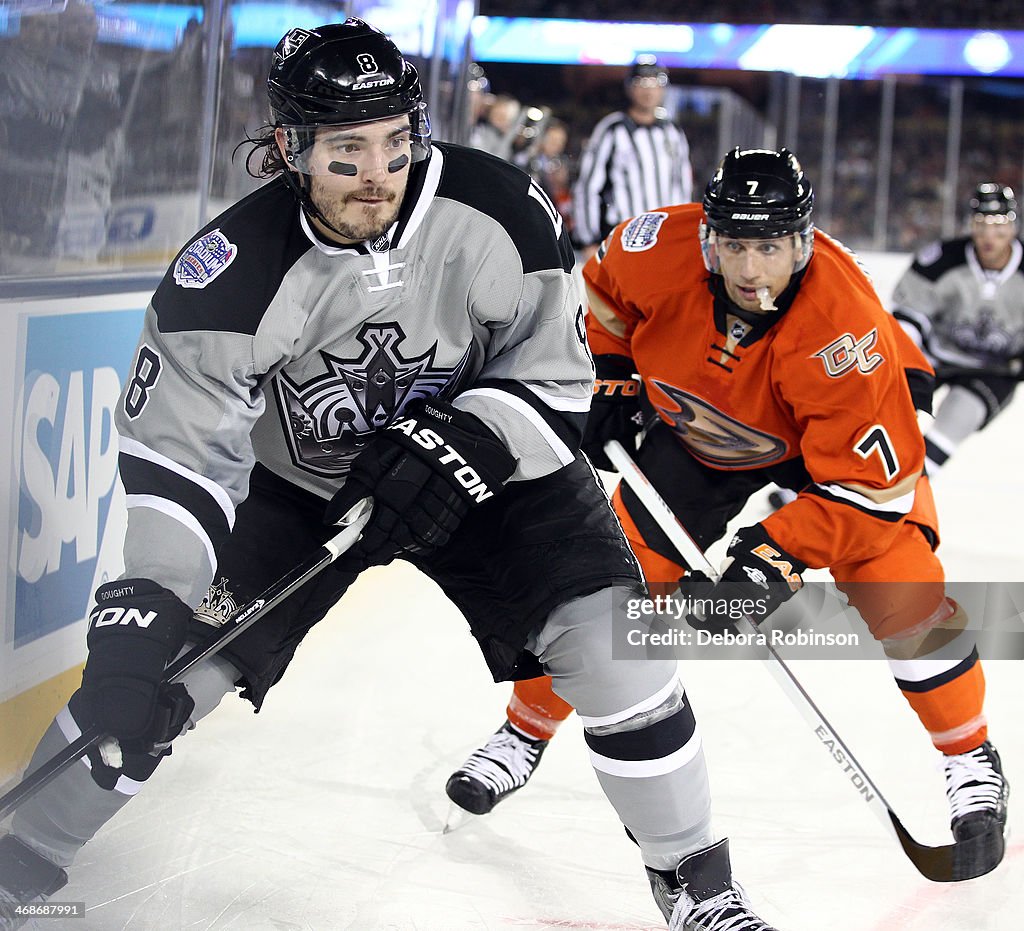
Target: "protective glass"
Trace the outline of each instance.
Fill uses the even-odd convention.
[[[977,227],[983,227],[992,225],[999,226],[1012,224],[1016,224],[1016,215],[1013,211],[1007,214],[985,214],[977,213],[972,215],[971,220],[973,225]]]
[[[643,76],[632,78],[629,82],[630,86],[637,88],[662,88],[668,86],[668,77],[666,73],[661,73],[655,76]]]
[[[391,173],[424,159],[429,152],[430,130],[425,107],[422,103],[418,109],[409,114],[409,124],[387,131],[376,122],[319,126],[301,125],[283,125],[286,157],[290,165],[303,174],[312,175],[332,174],[350,176],[382,166]]]
[[[699,237],[705,268],[714,274],[721,274],[721,263],[718,251],[718,242],[719,234],[708,226],[706,222],[701,222],[699,229]],[[788,235],[794,235],[798,237],[798,254],[793,270],[794,274],[805,268],[809,261],[813,252],[814,229],[812,225],[797,233]]]

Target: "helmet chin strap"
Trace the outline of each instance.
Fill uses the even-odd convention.
[[[357,166],[351,163],[346,163],[337,161],[333,161],[328,164],[328,171],[334,174],[346,176],[355,176],[358,171]],[[409,156],[404,154],[388,163],[387,168],[388,173],[395,173],[403,169],[409,162]]]

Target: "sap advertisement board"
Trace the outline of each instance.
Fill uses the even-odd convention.
[[[3,367],[4,433],[11,438],[10,473],[7,485],[7,570],[4,574],[4,624],[0,655],[0,702],[73,667],[85,659],[85,621],[94,589],[104,578],[117,576],[123,568],[122,542],[126,520],[123,490],[117,477],[117,439],[112,418],[122,384],[129,370],[149,293],[58,300],[3,302],[0,351],[9,359]]]

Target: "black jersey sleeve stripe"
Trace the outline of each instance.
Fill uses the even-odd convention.
[[[231,532],[231,518],[212,494],[185,476],[153,461],[122,451],[119,456],[119,470],[127,496],[141,496],[168,502],[172,506],[166,509],[171,514],[180,509],[192,517],[206,535],[216,554]]]
[[[514,381],[502,379],[484,379],[474,384],[473,388],[490,388],[502,391],[513,395],[529,405],[555,433],[562,442],[573,452],[578,451],[588,413],[568,410],[555,410],[546,404],[535,394],[522,384]]]
[[[905,373],[915,409],[932,415],[933,394],[935,389],[935,377],[930,372],[921,369],[907,368]]]
[[[970,242],[969,237],[962,237],[939,243],[939,252],[935,259],[926,263],[921,262],[921,255],[928,252],[927,248],[918,253],[911,266],[912,270],[931,282],[937,282],[945,273],[958,266],[966,263],[966,250]]]
[[[437,143],[444,157],[441,179],[437,191],[437,196],[455,200],[490,217],[501,225],[512,241],[522,263],[524,274],[553,269],[571,272],[574,260],[560,216],[554,221],[544,201],[530,194],[534,187],[531,177],[515,166],[480,151],[445,143]],[[480,158],[489,162],[492,170],[484,172],[479,170]]]
[[[897,676],[895,680],[899,688],[904,692],[921,693],[931,691],[960,677],[974,666],[978,662],[979,656],[976,646],[967,657],[950,669],[922,680],[912,680],[902,679]]]
[[[836,504],[852,508],[864,514],[889,523],[895,523],[905,518],[908,511],[897,506],[887,509],[884,504],[878,504],[863,496],[850,493],[849,497],[841,496],[829,491],[826,487],[819,484],[813,484],[803,489],[804,493],[814,495]]]
[[[916,311],[910,308],[900,306],[893,309],[893,316],[902,324],[913,326],[917,331],[922,339],[926,338],[929,334],[932,328],[931,321],[927,316]]]
[[[167,271],[152,300],[160,333],[174,333],[200,331],[225,332],[254,336],[287,271],[313,247],[299,225],[300,211],[294,196],[279,178],[258,189],[231,207],[196,234],[180,252]],[[201,240],[212,235],[224,251],[222,255],[206,258],[205,282],[179,281],[179,266],[186,261],[186,254],[196,250],[203,252]],[[280,236],[281,216],[290,216],[292,220],[286,236]]]

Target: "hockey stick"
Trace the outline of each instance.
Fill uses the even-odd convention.
[[[308,557],[271,585],[257,597],[239,608],[226,620],[219,632],[206,643],[194,647],[167,666],[164,684],[179,683],[196,665],[217,653],[286,598],[336,560],[357,541],[373,509],[369,498],[364,498],[353,506],[343,519],[342,529]],[[0,820],[54,779],[106,736],[100,727],[91,726],[65,748],[40,766],[0,798]]]
[[[1024,367],[1008,364],[1004,366],[972,367],[965,366],[947,365],[937,362],[934,366],[937,379],[947,380],[956,378],[987,377],[1012,378],[1019,382],[1024,379]]]
[[[975,866],[976,852],[968,852],[961,843],[935,847],[920,844],[911,836],[868,774],[831,725],[774,647],[762,637],[757,637],[757,628],[748,617],[742,617],[738,623],[741,633],[754,636],[753,640],[764,652],[761,657],[770,672],[797,709],[811,726],[814,734],[835,762],[839,763],[848,780],[883,825],[898,841],[907,856],[922,875],[933,882],[952,882],[973,878],[994,869],[998,862],[979,868]],[[609,459],[687,564],[717,580],[718,574],[700,549],[621,444],[613,440],[603,447]]]

